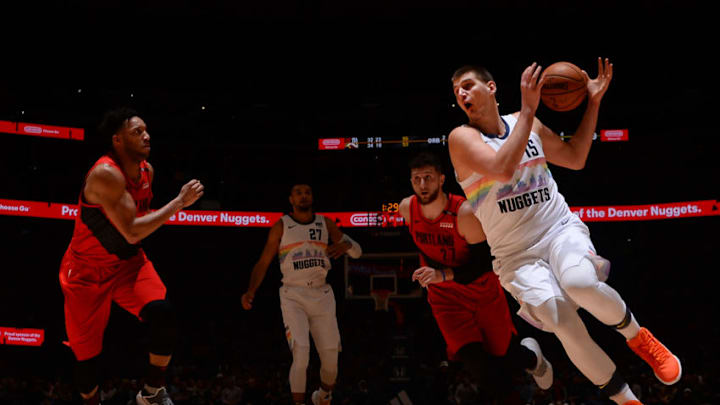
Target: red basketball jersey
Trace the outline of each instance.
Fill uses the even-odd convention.
[[[415,195],[411,196],[409,230],[416,245],[424,255],[433,260],[441,263],[449,267],[456,267],[466,263],[469,259],[469,253],[468,242],[457,232],[457,212],[465,198],[457,195],[448,194],[448,202],[443,212],[438,218],[431,220],[424,217],[419,204]],[[424,260],[421,254],[421,261],[423,265],[427,265]]]
[[[140,245],[134,245],[129,243],[107,216],[101,205],[86,203],[82,191],[79,200],[79,208],[69,249],[75,259],[91,265],[102,267],[113,267],[138,255],[141,251]],[[101,164],[108,164],[120,170],[125,177],[126,189],[135,201],[138,217],[145,215],[149,210],[152,193],[150,181],[150,171],[146,160],[140,163],[140,180],[136,182],[129,178],[112,155],[103,155],[93,166],[91,170]]]

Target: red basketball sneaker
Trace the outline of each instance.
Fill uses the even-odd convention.
[[[632,339],[627,341],[628,346],[640,357],[651,366],[657,378],[663,383],[670,386],[680,380],[682,373],[682,369],[679,359],[674,355],[645,328],[643,326],[637,336]]]

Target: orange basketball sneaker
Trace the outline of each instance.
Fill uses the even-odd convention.
[[[623,405],[643,405],[640,401],[636,400],[631,400],[629,401],[624,403]]]
[[[680,380],[682,373],[682,369],[679,359],[674,355],[645,328],[643,326],[636,337],[627,341],[628,346],[640,357],[651,366],[657,378],[663,383],[670,386]]]

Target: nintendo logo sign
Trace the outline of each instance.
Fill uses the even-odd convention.
[[[40,124],[5,121],[0,121],[0,132],[14,134],[36,136],[48,138],[54,138],[78,140],[84,140],[84,129]]]
[[[40,134],[44,133],[42,128],[37,126],[26,125],[22,127],[22,131],[29,134]]]
[[[320,138],[318,141],[318,146],[319,150],[336,150],[345,148],[346,143],[344,138]]]
[[[629,129],[614,129],[612,130],[601,130],[601,141],[613,142],[618,141],[629,141]]]

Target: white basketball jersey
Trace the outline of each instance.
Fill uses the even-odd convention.
[[[541,239],[553,226],[571,213],[563,197],[559,192],[547,164],[539,135],[531,131],[525,152],[511,180],[506,183],[491,179],[476,173],[459,183],[483,226],[492,255],[498,258],[503,258],[528,248]],[[498,136],[481,134],[483,140],[496,151],[505,143],[517,121],[512,115],[502,116],[506,129],[505,134]]]
[[[315,215],[312,222],[305,224],[297,223],[290,215],[285,215],[281,218],[283,225],[283,233],[280,243],[278,255],[281,271],[283,275],[282,280],[283,285],[317,287],[325,284],[326,275],[331,266],[330,261],[326,253],[329,237],[324,217],[320,215]]]

